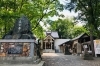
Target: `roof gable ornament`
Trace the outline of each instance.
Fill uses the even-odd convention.
[[[43,40],[49,39],[53,39],[54,41],[54,39],[51,35],[47,35],[47,37]]]
[[[50,35],[52,37],[56,39],[57,38],[59,38],[58,32],[56,31],[47,31],[46,34],[46,36]]]

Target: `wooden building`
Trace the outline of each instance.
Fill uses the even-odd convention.
[[[72,47],[73,49],[73,54],[80,54],[84,52],[84,48],[87,47],[88,51],[91,51],[91,49],[90,36],[88,34],[84,33],[72,39],[73,43]],[[95,39],[95,37],[92,38]]]
[[[55,52],[59,53],[60,52],[60,48],[59,45],[67,41],[69,41],[69,39],[60,39],[58,33],[59,32],[53,31],[48,31],[50,32],[46,32],[46,36],[43,41],[42,44],[43,52],[47,52],[48,53],[52,52],[55,53]]]
[[[81,40],[85,41],[81,38],[84,38],[89,37],[88,34],[84,33],[80,35],[72,39],[73,43],[72,47],[73,51],[73,54],[81,54],[83,50],[83,47],[81,43],[83,42]],[[89,40],[90,40],[90,39],[89,38]]]
[[[64,43],[58,46],[60,46],[61,53],[65,53],[63,54],[68,55],[72,53],[72,46],[73,42],[71,40],[67,41]]]

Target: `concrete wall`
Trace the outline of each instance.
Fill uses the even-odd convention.
[[[54,44],[55,52],[60,52],[60,49],[59,45],[60,45],[70,40],[71,39],[55,39]]]

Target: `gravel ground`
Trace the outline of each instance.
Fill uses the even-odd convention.
[[[93,59],[95,60],[83,60],[80,56],[70,55],[66,55],[59,53],[43,53],[42,57],[45,62],[45,66],[100,66],[100,57],[96,58]]]

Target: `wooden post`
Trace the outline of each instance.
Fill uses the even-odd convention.
[[[45,51],[46,49],[46,41],[45,43]]]
[[[52,42],[50,42],[51,44],[51,51],[52,49]]]

